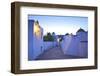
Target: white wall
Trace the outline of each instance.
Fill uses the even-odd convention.
[[[34,36],[33,43],[33,49],[34,53],[33,56],[34,54],[34,59],[38,56],[43,52],[43,37],[42,39],[40,38],[36,38],[36,36]]]
[[[88,51],[88,46],[87,48],[88,44],[88,41],[87,43],[88,39],[87,34],[86,32],[79,32],[78,34],[74,36],[75,35],[70,35],[64,36],[64,38],[60,44],[61,44],[62,51],[65,53],[63,54],[76,56],[82,57],[85,57],[86,58],[88,54],[87,55]]]
[[[74,37],[70,35],[68,35],[64,37],[64,40],[62,40],[61,45],[62,49],[64,53],[64,54],[69,55],[78,56],[78,52],[79,48],[78,50],[79,46],[78,48],[79,42],[78,38]]]
[[[11,20],[10,11],[10,4],[12,1],[16,1],[14,0],[1,0],[0,5],[0,76],[100,76],[99,73],[100,75],[100,59],[99,60],[99,70],[89,70],[73,71],[61,72],[45,73],[31,74],[27,74],[15,75],[11,73],[10,72],[10,64],[11,56],[10,58],[11,52],[11,47],[10,49],[11,45],[10,46],[11,42],[10,38],[11,32],[11,27],[10,18]],[[52,3],[63,4],[67,4],[82,5],[87,5],[96,6],[100,5],[100,4],[100,0],[19,0],[22,1],[39,2]],[[100,26],[98,26],[99,30],[99,37],[98,40],[99,38],[98,42],[100,47]],[[99,20],[97,21],[100,21],[100,6],[99,7],[99,14],[98,12],[99,18],[98,18]],[[99,57],[97,58],[100,58],[100,53],[100,51],[99,52],[98,50]],[[100,24],[100,22],[97,23]],[[100,49],[99,47],[98,49],[100,50]]]
[[[88,57],[88,43],[86,42],[81,42],[83,43],[79,43],[79,54],[77,54],[81,57],[86,57],[84,58]]]
[[[46,41],[44,41],[43,44],[43,50],[45,50],[45,51],[54,47],[55,45],[56,47],[56,42]]]

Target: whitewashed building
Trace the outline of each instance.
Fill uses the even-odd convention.
[[[38,21],[33,20],[29,20],[29,28],[28,32],[29,38],[28,36],[29,40],[28,38],[29,44],[28,46],[29,50],[28,48],[29,52],[29,60],[33,60],[34,59],[38,56],[43,52],[43,28],[41,27],[40,26]]]
[[[55,45],[56,47],[56,41],[51,41],[53,42],[49,41],[43,41],[43,29],[40,25],[38,21],[33,20],[29,20],[28,23],[28,59],[30,60],[34,60],[35,59],[41,54],[45,51],[49,50],[49,49],[54,47]]]
[[[43,28],[41,27],[40,26],[38,21],[35,21],[33,25],[33,30],[34,28],[33,33],[33,44],[34,58],[35,58],[41,54],[44,50],[43,49]]]
[[[63,38],[62,42],[60,43],[61,45],[62,51],[63,49],[64,54],[69,55],[77,56],[82,57],[87,57],[88,55],[88,32],[87,32],[80,28],[76,33],[76,35],[68,34],[70,35],[65,35]]]

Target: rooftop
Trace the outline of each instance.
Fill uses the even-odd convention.
[[[81,28],[76,32],[85,32],[85,30]]]

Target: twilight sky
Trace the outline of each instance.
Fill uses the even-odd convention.
[[[28,19],[32,20],[36,20],[34,21],[38,20],[40,25],[43,29],[44,36],[47,32],[52,32],[50,33],[55,32],[56,34],[60,34],[65,35],[67,33],[71,33],[76,34],[77,30],[80,28],[84,29],[86,32],[88,29],[88,17],[84,17],[70,16],[50,16],[36,15],[28,15]]]

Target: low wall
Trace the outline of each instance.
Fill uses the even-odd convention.
[[[45,51],[56,46],[58,44],[55,42],[46,41],[44,42],[43,43],[43,48]]]

